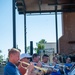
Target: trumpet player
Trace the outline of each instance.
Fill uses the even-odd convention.
[[[49,60],[49,56],[46,54],[45,53],[42,57],[42,63],[43,67],[46,67],[48,69],[46,74],[44,75],[50,75],[51,71],[52,73],[52,68],[50,66],[48,62]]]
[[[22,75],[21,73],[20,72],[16,64],[18,64],[18,63],[20,59],[20,51],[19,50],[15,48],[11,48],[8,53],[9,60],[8,61],[4,69],[4,75]],[[27,70],[25,74],[22,74],[25,75],[35,75],[33,74],[32,74],[33,68],[34,70],[34,66],[35,65],[31,64],[27,67]]]
[[[40,60],[40,56],[36,53],[35,52],[32,56],[32,62],[33,62],[35,66],[37,66],[41,67],[42,65],[42,64]]]
[[[49,56],[46,54],[45,53],[42,57],[42,64],[44,65],[48,65],[49,66],[48,62],[49,60]]]
[[[23,63],[20,63],[18,67],[19,71],[20,71],[21,75],[37,75],[33,72],[34,66],[32,62],[29,66]],[[30,63],[30,59],[32,56],[26,53],[27,54],[24,53],[20,55],[20,62],[23,62]]]

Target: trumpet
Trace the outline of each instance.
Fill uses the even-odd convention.
[[[47,72],[48,69],[43,68],[36,66],[33,67],[44,72],[44,73],[48,73]],[[28,69],[21,64],[29,65],[31,64],[21,61],[19,61],[22,67],[26,69]]]

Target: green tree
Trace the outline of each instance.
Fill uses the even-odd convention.
[[[37,48],[35,48],[37,52],[38,54],[40,50],[44,50],[44,45],[43,44],[48,42],[44,39],[41,39],[37,44],[36,42]]]
[[[3,55],[0,54],[0,63],[3,62]],[[2,50],[0,50],[0,53],[2,53]]]
[[[3,57],[4,56],[0,55],[0,63],[3,62]]]
[[[0,50],[0,53],[2,53],[2,50]]]
[[[48,42],[44,39],[42,39],[37,43],[46,43]]]

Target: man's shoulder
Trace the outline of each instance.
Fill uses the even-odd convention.
[[[12,66],[7,64],[4,69],[4,74],[7,75],[5,74],[11,75],[9,74],[14,75],[20,75],[20,73],[18,69],[18,68]]]
[[[72,66],[72,64],[70,63],[65,63],[65,66]]]
[[[5,66],[5,69],[11,69],[12,67],[8,62]]]
[[[12,67],[10,65],[6,64],[4,68],[5,69],[9,69],[7,68]]]
[[[15,71],[15,67],[14,67],[11,65],[7,63],[5,67],[4,66],[4,71],[10,72],[14,72]]]

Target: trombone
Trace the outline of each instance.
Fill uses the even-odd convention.
[[[36,66],[33,67],[44,72],[44,73],[48,73],[47,72],[48,69],[43,68]],[[20,62],[22,67],[26,69],[28,68],[24,67],[23,66],[22,64],[30,65],[30,64],[22,61],[18,61]]]

